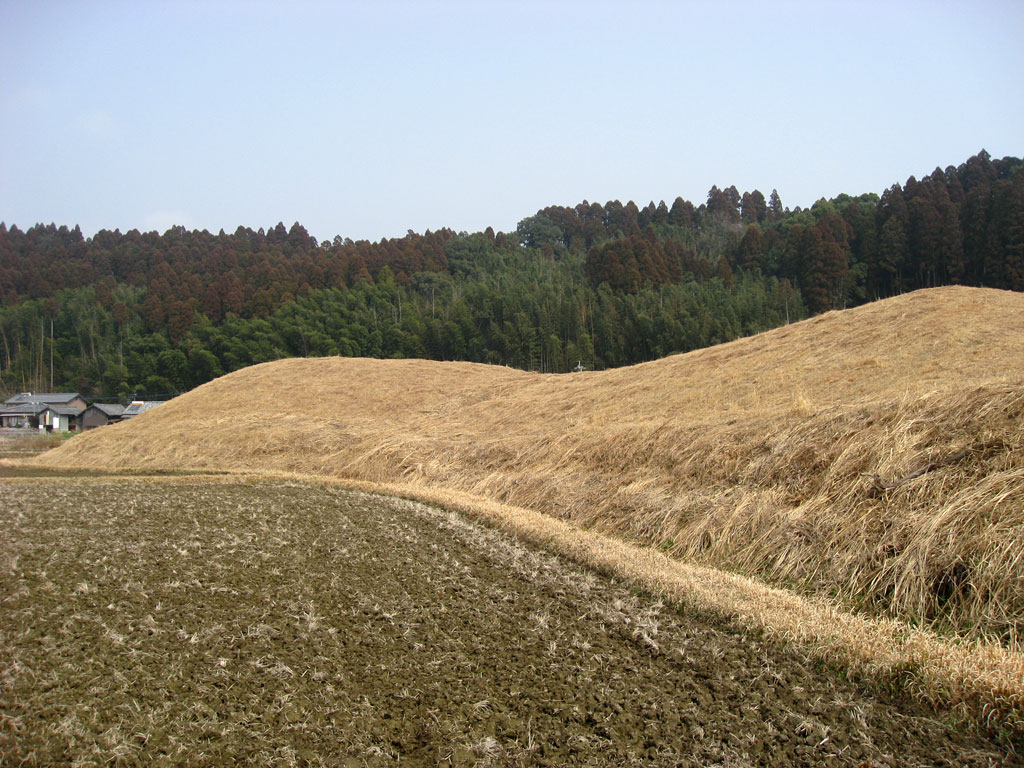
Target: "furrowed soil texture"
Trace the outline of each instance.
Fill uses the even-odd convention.
[[[1009,765],[1017,759],[979,733],[960,730],[916,700],[842,679],[802,656],[712,617],[654,601],[613,580],[524,547],[504,534],[420,504],[312,485],[184,479],[74,479],[56,477],[0,480],[0,718],[0,763],[7,765],[220,765],[519,765],[788,766]]]

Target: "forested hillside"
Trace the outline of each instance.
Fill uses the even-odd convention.
[[[726,341],[817,313],[924,287],[958,283],[1024,291],[1024,178],[1019,157],[994,160],[982,152],[962,164],[874,193],[821,200],[808,210],[784,208],[778,193],[712,188],[700,206],[678,198],[670,205],[610,202],[548,207],[521,221],[515,233],[456,233],[445,229],[376,242],[343,240],[316,242],[300,224],[214,234],[175,228],[163,233],[101,231],[87,240],[77,227],[0,225],[0,394],[26,390],[76,390],[94,397],[150,396],[184,391],[231,370],[281,357],[334,355],[476,361],[549,372],[620,366]]]

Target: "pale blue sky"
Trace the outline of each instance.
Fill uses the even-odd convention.
[[[62,2],[0,0],[0,220],[26,228],[38,222],[81,226],[88,236],[102,228],[164,230],[174,224],[217,231],[301,221],[314,236],[378,239],[447,226],[460,231],[513,230],[517,222],[545,205],[633,199],[640,205],[681,195],[699,205],[712,185],[779,192],[785,206],[811,205],[818,197],[871,192],[965,159],[985,147],[993,157],[1024,154],[1024,2],[602,2],[598,1],[498,2]]]

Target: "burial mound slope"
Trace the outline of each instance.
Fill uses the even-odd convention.
[[[985,636],[1019,648],[1024,590],[1024,294],[952,286],[926,290],[813,319],[723,345],[617,370],[548,376],[477,364],[333,358],[280,360],[231,373],[126,423],[85,433],[36,461],[62,467],[281,470],[463,492],[544,512],[583,526],[662,548],[670,554],[837,598],[848,605],[954,629],[967,636]]]

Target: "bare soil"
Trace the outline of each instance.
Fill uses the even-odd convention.
[[[453,514],[414,503],[310,485],[185,479],[91,479],[58,477],[0,480],[0,762],[4,765],[255,765],[736,766],[986,766],[1020,764],[1011,749],[890,687],[854,681],[717,618],[663,603]]]

